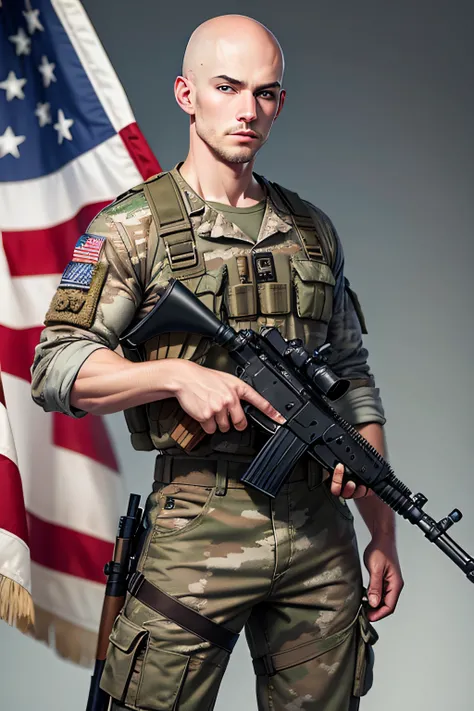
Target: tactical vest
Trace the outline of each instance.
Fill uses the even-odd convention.
[[[171,277],[179,279],[208,307],[220,318],[236,329],[251,328],[258,331],[264,325],[276,326],[286,338],[302,338],[308,348],[316,348],[326,340],[327,325],[332,315],[334,279],[332,271],[335,249],[334,237],[323,217],[314,216],[297,194],[257,176],[264,183],[273,202],[279,204],[285,213],[290,214],[293,227],[286,235],[281,235],[268,246],[240,242],[237,247],[231,238],[204,240],[195,235],[180,189],[171,173],[165,172],[151,178],[133,190],[143,191],[155,223],[162,258],[155,285],[165,287]],[[125,415],[134,448],[141,450],[165,450],[172,455],[181,454],[192,442],[189,425],[191,421],[174,397],[126,410]],[[140,359],[189,358],[204,366],[234,372],[226,351],[203,337],[184,333],[160,335],[144,344]],[[248,427],[243,433],[234,430],[205,437],[192,451],[193,456],[206,456],[218,453],[251,458],[258,445],[254,428]],[[137,359],[137,353],[124,351],[124,355],[133,361]],[[216,267],[214,253],[223,254]]]

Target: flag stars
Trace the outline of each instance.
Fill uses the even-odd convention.
[[[55,63],[50,63],[45,55],[42,56],[41,64],[38,68],[42,75],[44,88],[48,88],[52,82],[57,82],[56,78],[54,74],[54,70],[56,66]]]
[[[58,114],[57,123],[53,127],[58,133],[58,143],[62,144],[64,138],[72,142],[72,136],[69,129],[74,124],[74,120],[66,118],[62,109],[58,109]]]
[[[23,28],[19,28],[16,35],[9,36],[9,40],[16,45],[16,56],[25,55],[29,55],[31,50],[31,39],[28,37]]]
[[[20,157],[18,146],[22,144],[26,139],[26,137],[21,135],[16,136],[13,131],[10,125],[5,131],[5,133],[0,138],[0,159],[9,154],[10,154],[16,158]]]
[[[52,123],[52,120],[50,110],[50,103],[44,103],[38,102],[36,107],[35,114],[38,119],[39,125],[41,127]]]
[[[32,9],[27,11],[23,11],[23,14],[27,22],[29,35],[33,35],[36,30],[43,31],[45,30],[41,23],[39,19],[39,15],[40,11],[37,9]]]
[[[27,80],[23,78],[19,79],[13,71],[10,71],[6,79],[2,82],[0,82],[0,88],[6,90],[6,97],[7,101],[11,101],[13,98],[24,99],[24,93],[22,88],[26,83]]]

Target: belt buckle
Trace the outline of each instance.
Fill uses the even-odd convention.
[[[176,257],[172,256],[169,244],[165,240],[165,251],[169,261],[172,270],[174,271],[184,268],[198,265],[198,255],[196,246],[193,240],[189,240],[192,250]]]

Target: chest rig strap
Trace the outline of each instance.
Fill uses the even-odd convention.
[[[317,225],[307,206],[296,192],[291,191],[276,183],[271,184],[289,211],[291,215],[297,231],[303,242],[307,255],[310,260],[326,263],[331,266],[332,262],[332,257],[329,242],[329,238],[323,233],[325,232],[322,224]]]
[[[199,276],[205,273],[204,259],[197,249],[190,219],[179,189],[170,173],[163,173],[150,179],[143,184],[144,192],[152,213],[159,236],[163,241],[171,270],[174,278]]]

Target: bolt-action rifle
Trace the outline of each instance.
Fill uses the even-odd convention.
[[[265,327],[259,334],[249,329],[237,331],[221,321],[179,281],[173,278],[148,315],[121,337],[121,342],[126,348],[140,350],[140,345],[159,334],[177,332],[200,334],[225,348],[236,365],[235,374],[268,400],[287,420],[281,426],[250,405],[245,406],[246,414],[271,435],[240,480],[274,498],[302,454],[308,454],[331,472],[338,462],[343,464],[347,475],[357,483],[368,487],[398,514],[420,528],[428,539],[438,547],[474,582],[474,560],[446,532],[463,515],[457,508],[438,522],[422,510],[428,499],[421,493],[413,494],[403,482],[396,478],[389,464],[349,423],[339,416],[330,403],[342,397],[349,387],[349,381],[337,377],[327,365],[327,344],[311,354],[306,351],[300,339],[286,341],[275,327]]]
[[[128,580],[136,562],[136,549],[139,538],[139,530],[142,517],[142,510],[139,506],[140,496],[132,493],[129,498],[127,514],[120,517],[114,550],[113,559],[105,565],[104,572],[107,576],[107,580],[98,636],[95,666],[91,680],[86,711],[107,711],[110,701],[110,697],[99,685],[105,663],[110,634],[114,621],[124,604]]]

